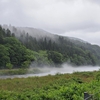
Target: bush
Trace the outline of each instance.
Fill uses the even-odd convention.
[[[6,66],[8,69],[12,69],[13,67],[14,66],[10,63],[7,63]]]

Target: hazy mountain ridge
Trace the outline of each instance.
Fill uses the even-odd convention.
[[[44,30],[35,28],[27,27],[16,27],[9,25],[10,26],[6,25],[1,26],[6,29],[8,28],[12,33],[16,33],[14,34],[19,36],[21,34],[26,34],[27,33],[33,37],[34,37],[38,39],[46,37],[54,39],[56,38],[56,35],[53,34]]]
[[[100,52],[100,46],[96,45],[92,45],[92,44],[85,41],[81,39],[73,37],[63,36],[53,34],[44,30],[35,28],[27,27],[16,27],[9,25],[10,26],[6,25],[3,25],[3,26],[6,30],[7,28],[10,29],[11,32],[14,33],[15,33],[15,35],[21,36],[19,35],[24,33],[25,35],[27,33],[33,37],[35,37],[37,39],[45,38],[45,37],[49,39],[51,39],[55,41],[56,40],[57,42],[59,37],[64,37],[62,38],[66,39],[71,42],[75,44],[75,45],[82,46],[90,50],[90,49],[94,51],[95,52]]]
[[[76,44],[78,44],[78,42],[85,43],[89,43],[81,39],[73,37],[63,36],[54,34],[41,29],[34,28],[30,27],[16,27],[9,25],[10,26],[6,25],[1,26],[6,29],[8,28],[12,33],[15,33],[15,35],[24,34],[22,33],[26,34],[27,33],[32,36],[38,39],[44,38],[47,37],[53,39],[58,39],[59,36],[60,38],[60,36],[65,38],[66,39],[67,39]]]
[[[10,29],[12,33],[15,33],[15,36],[28,48],[32,50],[39,51],[37,50],[41,50],[46,51],[44,50],[50,51],[48,54],[51,58],[53,56],[52,53],[55,55],[57,55],[54,53],[56,52],[61,53],[62,56],[64,57],[62,61],[61,60],[60,62],[64,61],[63,62],[69,61],[67,62],[75,63],[77,65],[92,65],[90,64],[95,65],[98,63],[99,63],[100,59],[100,47],[96,45],[92,45],[89,43],[83,40],[77,38],[57,35],[50,33],[40,29],[25,27],[14,27],[10,25],[11,26],[4,25],[3,27],[6,29]],[[55,60],[53,57],[52,60]],[[53,51],[55,51],[55,52],[50,52]],[[61,57],[60,61],[61,59],[62,59]]]

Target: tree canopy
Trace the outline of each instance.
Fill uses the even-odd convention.
[[[100,47],[96,46],[93,46],[89,44],[84,44],[84,42],[81,46],[79,42],[74,43],[68,39],[67,39],[63,37],[59,36],[57,40],[53,40],[50,38],[46,38],[48,37],[42,38],[37,40],[35,37],[31,36],[27,33],[21,33],[20,36],[16,36],[16,34],[12,33],[11,32],[9,29],[3,29],[0,25],[0,68],[14,68],[25,67],[23,68],[29,67],[29,65],[33,62],[37,63],[37,66],[42,65],[56,65],[61,64],[65,62],[67,62],[71,64],[80,66],[81,65],[100,65],[100,54],[99,56]],[[89,46],[90,48],[87,47]],[[17,32],[17,29],[16,30]]]

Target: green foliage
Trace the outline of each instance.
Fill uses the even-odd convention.
[[[13,67],[14,66],[10,63],[7,63],[6,66],[8,69],[12,69]]]
[[[69,38],[65,37],[58,36],[57,35],[56,40],[51,39],[47,37],[41,38],[38,40],[35,38],[31,36],[27,33],[23,32],[20,34],[20,37],[14,37],[16,36],[13,32],[12,34],[8,28],[7,30],[3,29],[0,25],[0,68],[7,68],[6,65],[7,63],[11,63],[14,69],[15,68],[19,68],[23,66],[24,67],[28,67],[31,62],[33,63],[33,62],[37,64],[37,66],[42,65],[40,66],[47,65],[57,65],[57,66],[65,62],[71,63],[71,64],[79,66],[84,65],[94,65],[92,66],[99,65],[100,63],[100,47],[95,45],[93,45],[86,43],[82,43],[76,40],[70,40]],[[17,32],[18,30],[15,28],[12,29]]]
[[[30,61],[24,61],[21,66],[23,68],[28,68],[30,64]]]
[[[63,55],[61,53],[54,51],[49,51],[47,52],[48,54],[48,59],[51,59],[54,63],[59,64],[61,64],[63,61]]]
[[[100,81],[100,73],[96,75],[96,79],[99,81]]]
[[[19,75],[26,74],[27,73],[27,69],[23,68],[19,69],[21,68],[17,69],[4,69],[0,70],[0,75]]]
[[[11,69],[12,67],[14,68],[18,67],[17,68],[21,67],[25,67],[25,68],[29,66],[32,60],[33,62],[35,59],[33,51],[32,51],[28,49],[24,46],[23,46],[19,40],[14,37],[14,33],[12,34],[9,29],[5,30],[2,29],[2,27],[0,27],[0,34],[2,37],[1,36],[0,47],[0,68],[6,68]]]
[[[0,67],[3,68],[5,67],[7,63],[10,63],[9,53],[7,48],[3,45],[0,44]]]
[[[38,40],[35,38],[31,36],[29,36],[28,32],[27,34],[23,33],[23,35],[22,33],[20,38],[19,36],[19,40],[28,48],[32,50],[38,51],[42,50],[43,51],[47,51],[49,52],[48,55],[49,62],[51,62],[55,64],[59,64],[60,62],[60,64],[64,62],[69,62],[69,60],[71,64],[78,65],[78,66],[83,65],[95,65],[93,66],[100,64],[99,61],[100,63],[100,56],[98,55],[100,55],[99,51],[100,53],[100,47],[94,46],[93,45],[94,49],[93,50],[92,45],[83,43],[82,44],[79,40],[78,43],[76,39],[76,41],[72,41],[68,38],[59,36],[60,37],[57,37],[56,41],[55,41],[51,39],[46,37],[42,38],[41,38]],[[24,40],[27,38],[27,41]],[[52,52],[53,54],[54,52],[54,56],[53,56]],[[80,45],[81,43],[82,45],[82,46]],[[89,46],[90,48],[87,47]],[[97,53],[96,51],[97,49]],[[51,51],[52,53],[50,53]],[[56,56],[57,54],[57,58]]]
[[[34,55],[34,51],[27,49],[26,50],[26,56],[25,54],[24,59],[31,61],[37,60],[36,59]]]
[[[93,95],[93,99],[95,100],[99,100],[100,98],[100,80],[96,79],[96,75],[99,76],[100,71],[94,72],[79,72],[71,74],[61,74],[53,76],[50,75],[42,77],[34,77],[24,78],[4,79],[0,79],[0,100],[83,100],[84,96],[84,92],[88,92],[88,93]],[[93,76],[86,77],[85,78],[84,74],[90,74]]]

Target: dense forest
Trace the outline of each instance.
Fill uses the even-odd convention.
[[[76,41],[75,43],[69,39],[65,37],[59,36],[58,35],[56,40],[51,39],[53,38],[46,37],[38,39],[37,38],[33,36],[28,33],[22,33],[19,35],[16,34],[11,32],[9,29],[5,29],[0,26],[0,69],[5,68],[28,68],[31,63],[35,63],[37,67],[38,66],[49,65],[58,66],[63,63],[65,62],[70,63],[70,64],[79,66],[82,65],[99,65],[100,57],[100,47],[98,46],[94,46],[88,43],[81,43],[80,45],[80,41],[78,42]],[[17,29],[16,30],[17,32]]]
[[[0,68],[8,68],[21,67],[19,66],[24,67],[28,67],[32,60],[33,62],[35,59],[32,51],[28,49],[23,45],[21,43],[17,38],[16,40],[14,33],[11,33],[9,29],[6,30],[1,27],[0,28]]]

